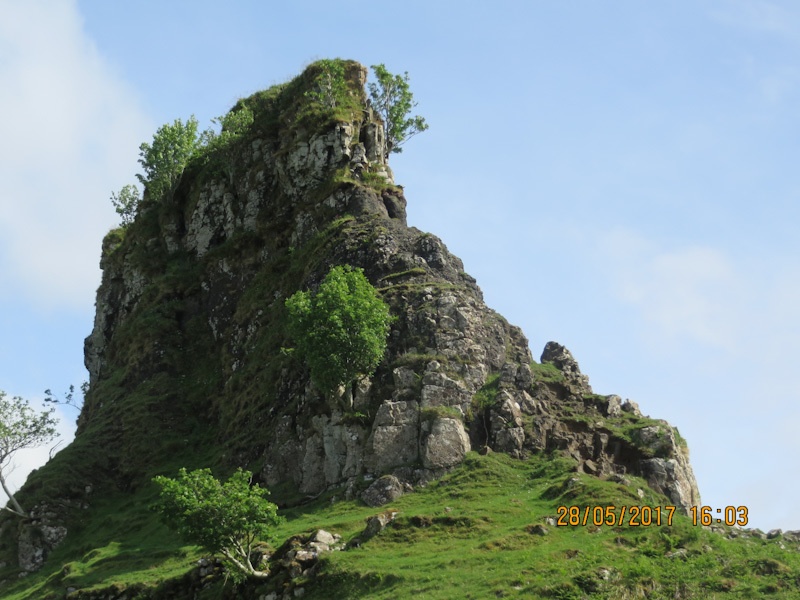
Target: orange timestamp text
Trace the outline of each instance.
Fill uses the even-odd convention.
[[[749,512],[747,506],[727,506],[723,508],[714,509],[708,506],[698,507],[694,506],[689,509],[694,526],[698,525],[709,526],[713,524],[725,524],[729,526],[737,525],[745,527],[748,523],[748,516]]]
[[[559,506],[557,510],[559,517],[557,521],[557,526],[568,526],[589,525],[600,526],[604,525],[611,526],[622,526],[626,524],[633,527],[640,526],[650,526],[671,525],[676,506],[657,507],[643,506],[625,506],[617,507],[613,506],[580,507],[576,506]]]

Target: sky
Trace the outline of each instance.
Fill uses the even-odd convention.
[[[59,395],[89,378],[83,366],[83,340],[92,329],[101,239],[119,221],[108,197],[136,177],[138,148],[161,124],[195,114],[203,128],[242,97],[291,78],[316,59],[339,57],[408,72],[418,111],[431,126],[390,159],[396,182],[405,186],[409,224],[438,235],[478,281],[488,305],[525,331],[536,359],[550,339],[569,347],[596,392],[630,398],[650,417],[667,419],[687,440],[704,506],[746,506],[753,527],[800,529],[800,479],[793,475],[800,458],[800,234],[800,110],[800,5],[792,0],[677,0],[669,2],[558,0],[476,2],[433,0],[398,3],[211,1],[0,0],[0,311],[0,389],[39,404],[47,387]],[[12,482],[15,487],[52,452],[48,446],[17,457]],[[73,436],[76,410],[60,407],[62,446]]]

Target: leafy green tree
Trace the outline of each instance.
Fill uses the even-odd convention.
[[[144,175],[136,175],[141,184],[147,188],[151,198],[156,199],[171,198],[178,186],[186,166],[193,155],[203,144],[202,136],[198,136],[198,122],[193,115],[185,124],[180,119],[176,119],[173,124],[166,124],[160,127],[154,136],[152,146],[146,143],[140,144],[140,157],[139,161],[144,171]]]
[[[4,472],[14,454],[20,449],[37,447],[49,442],[57,436],[55,426],[58,422],[52,415],[54,409],[40,413],[35,412],[26,401],[19,397],[8,398],[4,391],[0,391],[0,485],[7,495],[13,508],[5,506],[4,509],[25,519],[27,515],[8,487]]]
[[[228,177],[230,185],[233,186],[237,162],[237,156],[234,150],[234,142],[250,129],[254,121],[254,112],[248,107],[243,105],[225,114],[213,119],[212,122],[220,125],[221,130],[219,134],[209,129],[202,134],[200,143],[206,146],[208,152],[218,152],[223,160],[223,167]]]
[[[265,499],[269,491],[251,483],[252,476],[250,472],[239,469],[224,484],[214,478],[209,469],[195,470],[188,474],[185,468],[180,470],[177,480],[160,476],[152,479],[160,488],[160,498],[152,507],[159,512],[167,526],[175,530],[187,541],[201,546],[210,553],[222,553],[233,573],[242,573],[253,578],[267,578],[269,571],[256,568],[252,561],[257,542],[267,539],[270,529],[283,520],[277,514],[277,506]]]
[[[335,266],[326,276],[315,295],[308,292],[299,291],[285,301],[289,314],[289,330],[295,341],[298,355],[309,364],[312,380],[324,392],[330,394],[343,385],[350,385],[358,376],[371,374],[378,365],[384,354],[391,321],[389,309],[363,274],[363,270],[340,266]]]
[[[140,201],[139,189],[134,185],[124,185],[118,194],[112,192],[111,199],[112,204],[115,208],[116,212],[121,216],[121,226],[126,227],[134,221]]]
[[[420,116],[408,117],[409,113],[417,104],[413,99],[413,95],[409,88],[409,77],[406,71],[403,76],[394,75],[387,71],[384,64],[371,66],[378,83],[368,83],[372,105],[381,117],[384,124],[384,131],[387,151],[386,159],[390,152],[402,152],[401,145],[414,135],[428,129],[425,119]]]

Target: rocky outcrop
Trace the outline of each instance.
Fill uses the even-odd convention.
[[[59,523],[63,520],[64,506],[70,502],[61,500],[59,510],[45,502],[39,503],[30,511],[29,518],[20,526],[17,538],[17,552],[18,564],[22,575],[36,571],[42,567],[47,557],[64,539],[68,532],[67,528]]]
[[[352,488],[364,476],[394,475],[400,487],[416,485],[459,464],[472,447],[487,446],[520,457],[536,451],[559,450],[576,458],[584,471],[599,476],[630,471],[650,478],[654,486],[685,508],[698,500],[690,469],[667,425],[664,446],[656,449],[645,439],[632,440],[610,422],[639,409],[616,396],[596,397],[570,351],[555,342],[547,343],[540,362],[552,370],[535,372],[525,336],[484,304],[480,289],[438,237],[406,227],[404,197],[386,163],[382,126],[368,107],[348,121],[332,121],[314,130],[290,127],[277,136],[258,130],[238,149],[237,176],[232,179],[203,173],[187,178],[176,194],[179,210],[160,209],[156,235],[137,244],[162,249],[167,272],[177,264],[196,269],[198,281],[168,295],[178,305],[179,319],[204,329],[218,370],[227,376],[215,392],[219,414],[229,413],[228,406],[242,403],[242,380],[269,379],[260,386],[245,383],[247,399],[267,416],[261,426],[243,425],[253,447],[263,447],[261,479],[270,487],[289,481],[308,496],[342,484]],[[302,365],[279,360],[279,344],[264,353],[265,361],[282,363],[270,379],[249,366],[252,349],[263,344],[280,316],[284,299],[300,288],[315,288],[332,265],[347,264],[363,268],[396,316],[386,357],[376,373],[333,404],[315,389]],[[155,286],[163,287],[163,273],[148,273],[127,241],[104,260],[104,281],[98,293],[98,317],[85,349],[93,383],[110,375],[114,341],[130,318],[147,309],[140,300]],[[168,336],[163,330],[133,370],[135,380],[176,367],[168,360],[160,360]],[[348,67],[355,94],[363,94],[364,68],[354,64]],[[280,272],[294,269],[303,276],[289,280]],[[591,424],[590,419],[606,419],[603,427]],[[90,418],[94,403],[90,402],[83,420]],[[251,301],[256,288],[262,301]],[[151,308],[161,312],[164,299]],[[137,222],[127,237],[135,237]]]
[[[639,474],[683,509],[700,502],[684,443],[666,423],[643,418],[636,404],[616,396],[596,396],[570,351],[555,342],[547,343],[539,363],[533,361],[524,333],[485,305],[479,286],[438,237],[407,226],[404,194],[386,163],[382,124],[364,101],[365,67],[345,62],[354,109],[333,113],[307,106],[315,65],[291,84],[241,100],[256,114],[252,130],[227,151],[236,158],[233,170],[221,170],[213,155],[189,165],[173,198],[157,201],[147,196],[133,225],[110,234],[104,243],[94,328],[85,343],[85,360],[91,382],[77,429],[83,448],[98,447],[91,459],[118,490],[137,486],[160,460],[165,442],[193,468],[201,447],[218,446],[231,466],[258,463],[260,483],[314,497],[331,488],[344,487],[346,498],[361,495],[371,505],[381,505],[459,465],[471,449],[487,447],[522,459],[534,452],[557,451],[576,459],[580,471],[600,477]],[[282,349],[293,345],[286,328],[285,299],[300,289],[315,289],[333,265],[361,267],[394,315],[387,351],[376,372],[334,398],[323,396],[310,381],[307,367]],[[56,523],[41,534],[52,541],[62,534]],[[35,568],[36,552],[25,551],[25,564]]]

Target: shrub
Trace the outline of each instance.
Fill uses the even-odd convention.
[[[277,506],[265,499],[269,491],[256,485],[250,487],[251,473],[240,469],[224,484],[214,478],[209,469],[202,469],[187,473],[186,469],[181,469],[177,480],[161,476],[153,480],[161,489],[160,498],[153,506],[161,515],[166,524],[177,531],[186,541],[199,545],[211,553],[222,553],[233,574],[241,573],[256,578],[265,578],[270,574],[265,570],[258,569],[251,563],[256,543],[268,535],[270,527],[277,525],[281,520],[277,515]]]
[[[314,383],[325,393],[331,394],[343,385],[351,385],[359,376],[371,374],[379,363],[386,349],[386,340],[392,319],[388,308],[360,269],[354,269],[348,266],[333,267],[321,284],[316,294],[299,291],[286,300],[286,304],[289,314],[289,330],[296,343],[297,354],[308,363]]]

